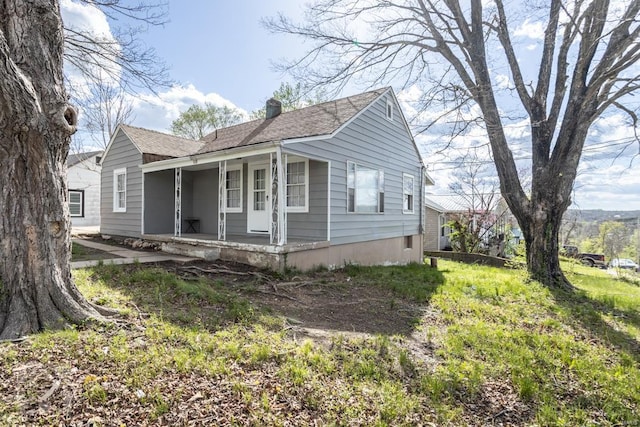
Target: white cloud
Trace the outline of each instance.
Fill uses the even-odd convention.
[[[508,75],[502,74],[497,74],[495,78],[496,85],[498,89],[505,89],[509,88],[510,83],[510,79]]]
[[[531,135],[530,128],[530,123],[529,119],[524,119],[519,122],[506,124],[505,124],[503,128],[506,136],[509,141],[515,140],[519,140],[527,138]]]
[[[156,96],[152,95],[146,95],[139,97],[132,97],[131,101],[133,105],[133,114],[135,118],[132,125],[164,132],[168,132],[171,122],[177,118],[182,111],[184,111],[194,104],[201,105],[208,103],[218,106],[226,106],[237,109],[242,112],[243,115],[248,116],[247,112],[239,108],[232,102],[215,93],[204,93],[195,88],[192,84],[185,86],[174,86]]]
[[[515,36],[519,36],[526,37],[533,39],[544,39],[544,35],[545,27],[543,22],[538,21],[532,22],[527,18],[519,27],[515,29],[514,34]]]
[[[63,21],[66,27],[78,30],[89,31],[94,35],[111,38],[112,37],[111,30],[105,14],[97,7],[89,4],[76,2],[72,0],[61,0],[61,13]]]

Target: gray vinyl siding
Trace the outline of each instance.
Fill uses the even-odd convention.
[[[420,226],[420,205],[422,201],[420,185],[421,161],[396,105],[393,121],[386,120],[386,97],[382,97],[330,140],[292,143],[285,146],[287,152],[319,159],[331,160],[331,242],[335,244],[351,243],[418,234]],[[385,213],[347,213],[347,160],[364,166],[384,171]],[[403,172],[414,176],[414,214],[403,214]]]
[[[218,221],[217,217],[218,207],[218,191],[219,169],[214,169],[199,171],[193,173],[193,187],[192,216],[200,220],[200,232],[217,236],[218,232]]]
[[[174,194],[175,178],[175,173],[173,169],[161,171],[145,174],[144,180],[145,202],[145,206],[144,213],[145,217],[144,224],[144,234],[161,234],[174,233],[174,224],[173,215],[175,208],[175,198]]]
[[[226,218],[226,229],[227,239],[229,240],[232,235],[247,235],[247,219],[248,187],[248,165],[243,163],[242,168],[242,212],[238,213],[227,213]]]
[[[307,213],[297,213],[293,212],[287,213],[287,234],[289,239],[310,240],[326,240],[327,236],[327,205],[328,201],[327,184],[328,179],[327,174],[328,163],[311,160],[309,162],[309,208]]]
[[[141,232],[142,198],[142,173],[139,167],[142,162],[142,155],[121,130],[115,137],[107,154],[103,159],[101,175],[101,222],[100,229],[102,234],[116,235],[121,236],[139,237]],[[113,170],[126,168],[126,212],[113,212]]]
[[[193,212],[194,198],[194,176],[197,172],[182,170],[181,183],[181,216],[183,220],[182,226],[182,231],[185,232],[187,228],[187,225],[184,220],[186,218],[193,218],[194,216]],[[175,211],[175,195],[174,200],[173,208]],[[173,186],[175,188],[175,180]]]

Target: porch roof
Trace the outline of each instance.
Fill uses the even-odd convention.
[[[120,127],[142,154],[151,154],[166,157],[180,157],[187,156],[196,152],[203,147],[203,143],[201,142],[188,139],[147,129],[121,124]]]

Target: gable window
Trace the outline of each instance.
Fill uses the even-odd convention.
[[[237,213],[242,212],[242,166],[238,166],[237,168],[230,169],[226,171],[226,211],[230,213]]]
[[[386,117],[388,120],[393,121],[393,114],[394,110],[392,101],[388,99],[386,103]]]
[[[288,212],[308,212],[308,160],[287,163],[286,201],[287,208]]]
[[[414,213],[414,176],[407,174],[403,174],[403,213],[407,213],[412,214]]]
[[[68,190],[68,197],[69,195],[68,201],[70,216],[73,217],[84,217],[84,190]]]
[[[358,213],[384,213],[384,171],[367,167],[351,162],[347,162],[347,212]]]
[[[126,212],[126,168],[114,170],[113,181],[113,212]]]

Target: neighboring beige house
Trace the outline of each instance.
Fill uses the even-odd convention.
[[[68,200],[71,219],[72,227],[96,227],[100,225],[100,191],[101,163],[102,150],[82,153],[72,154],[68,156],[67,162],[68,172],[67,176],[68,188]]]
[[[456,215],[463,214],[469,214],[469,202],[461,196],[453,195],[439,195],[427,194],[425,197],[425,210],[424,249],[428,251],[451,250],[451,239],[450,241],[451,228],[447,225]],[[489,235],[497,236],[500,234],[505,234],[509,229],[511,236],[512,244],[517,245],[521,237],[521,233],[517,222],[508,209],[504,200],[500,199],[492,211],[494,219],[490,225],[493,233]]]
[[[433,251],[442,250],[451,250],[451,243],[449,237],[451,231],[447,224],[451,219],[449,215],[457,213],[463,213],[468,210],[464,205],[464,201],[454,197],[429,194],[425,196],[425,218],[424,241],[424,249]]]

